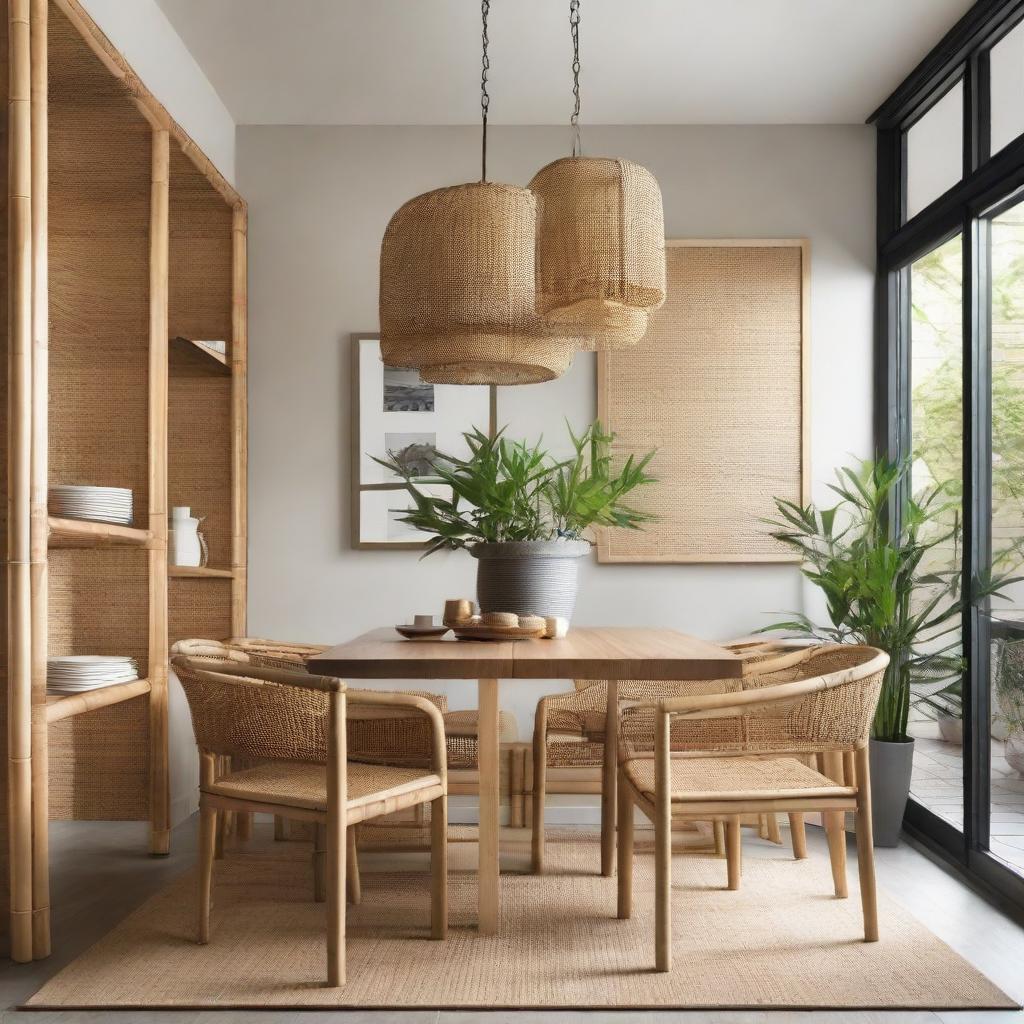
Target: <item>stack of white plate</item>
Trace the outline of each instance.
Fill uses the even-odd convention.
[[[136,661],[130,657],[112,656],[66,656],[49,658],[47,669],[47,691],[55,693],[77,693],[138,679],[138,666]]]
[[[98,521],[130,526],[133,521],[133,493],[131,489],[99,486],[55,485],[49,491],[49,514],[58,517]]]

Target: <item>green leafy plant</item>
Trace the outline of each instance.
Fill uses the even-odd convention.
[[[464,459],[436,452],[431,475],[412,475],[397,452],[378,462],[402,478],[416,506],[399,519],[433,537],[426,554],[442,549],[458,549],[482,542],[539,541],[558,538],[583,539],[591,526],[639,529],[655,517],[625,504],[626,495],[655,481],[646,471],[654,452],[638,457],[630,455],[616,467],[611,452],[612,435],[595,422],[578,436],[569,428],[574,456],[557,461],[540,445],[508,440],[502,431],[492,437],[475,428],[464,435],[470,454]],[[451,498],[435,496],[423,489],[428,485],[443,485],[451,489]]]
[[[780,519],[768,521],[774,538],[801,554],[803,574],[823,592],[831,625],[818,626],[802,613],[762,630],[789,630],[807,637],[839,643],[864,643],[885,650],[890,656],[873,725],[874,738],[897,742],[906,741],[913,682],[927,680],[932,684],[959,681],[964,667],[957,634],[966,598],[962,591],[958,557],[940,559],[937,568],[928,568],[929,554],[937,549],[959,548],[961,533],[959,517],[944,484],[928,487],[916,496],[909,496],[910,463],[881,460],[840,469],[831,490],[842,500],[831,508],[802,507],[792,501],[774,500]],[[997,594],[1000,587],[1016,580],[985,577],[975,581],[974,601]],[[899,531],[890,531],[890,512],[899,506]]]

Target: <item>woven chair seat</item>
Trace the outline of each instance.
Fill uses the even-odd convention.
[[[741,757],[698,758],[675,758],[670,762],[671,800],[676,803],[749,799],[750,793],[762,793],[773,798],[828,796],[853,796],[857,790],[836,783],[795,758],[764,759]],[[637,790],[653,799],[655,790],[655,763],[653,759],[637,758],[624,763],[625,773]]]
[[[271,761],[224,776],[200,789],[208,794],[323,812],[327,811],[327,785],[326,766],[292,761]],[[439,775],[419,769],[349,762],[347,769],[347,805],[350,811],[377,801],[441,787]]]
[[[448,768],[453,769],[476,769],[478,765],[478,728],[479,716],[476,708],[443,713],[448,756]],[[508,712],[500,711],[499,716],[499,737],[501,742],[513,742],[519,737],[515,716]]]

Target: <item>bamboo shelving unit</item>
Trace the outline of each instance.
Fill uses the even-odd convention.
[[[75,0],[0,0],[6,130],[0,133],[8,246],[0,259],[8,373],[1,376],[0,427],[9,437],[1,506],[7,538],[0,628],[5,629],[0,764],[8,794],[0,858],[10,858],[0,890],[0,921],[9,921],[10,956],[22,962],[50,953],[48,819],[56,817],[149,821],[151,853],[169,852],[168,645],[180,636],[244,634],[246,583],[246,210],[244,202],[146,88]],[[47,695],[47,658],[59,654],[113,654],[134,656],[144,678],[84,693]],[[136,521],[131,527],[53,517],[47,511],[48,488],[58,482],[131,487]],[[168,511],[181,503],[203,517],[212,561],[204,568],[168,567]],[[224,355],[189,339],[223,339]]]

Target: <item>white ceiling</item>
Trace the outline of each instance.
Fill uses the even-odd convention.
[[[861,123],[971,5],[971,0],[581,0],[582,121],[592,123]],[[479,119],[480,8],[474,0],[177,0],[157,0],[238,123],[345,124],[464,124]],[[491,17],[491,122],[510,124],[563,124],[571,111],[568,0],[492,0]]]

